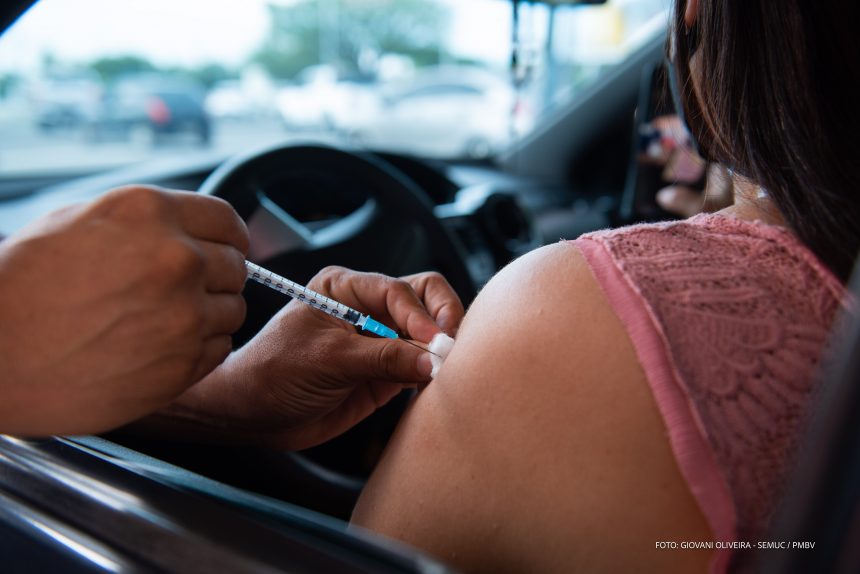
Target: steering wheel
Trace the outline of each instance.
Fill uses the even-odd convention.
[[[408,236],[429,249],[429,261],[425,260],[422,268],[408,271],[412,272],[434,268],[442,272],[464,301],[469,301],[475,296],[475,287],[464,261],[462,249],[456,240],[434,215],[433,206],[424,192],[404,174],[380,158],[368,153],[360,153],[319,145],[281,145],[229,160],[213,172],[201,185],[199,192],[222,198],[229,202],[249,225],[252,241],[250,257],[297,281],[296,274],[306,275],[330,264],[347,264],[352,268],[390,273],[403,273],[395,267],[414,267],[416,260],[408,261],[398,242]],[[324,200],[319,188],[330,187],[334,179],[366,196],[359,208],[317,231],[304,224],[283,206],[298,198],[305,202]],[[288,187],[298,182],[298,189]]]
[[[304,283],[324,266],[334,264],[396,276],[431,269],[440,270],[467,305],[474,297],[476,289],[464,261],[463,252],[456,239],[435,217],[432,204],[424,192],[404,174],[377,156],[318,145],[280,145],[226,161],[204,181],[198,192],[222,198],[231,203],[248,225],[251,236],[250,259],[297,282]],[[287,455],[300,473],[311,474],[334,490],[345,489],[349,492],[322,492],[323,497],[343,498],[358,492],[364,472],[354,464],[343,465],[343,452],[360,452],[365,441],[379,442],[378,434],[391,431],[406,403],[395,400],[387,415],[384,408],[343,436],[335,439],[328,456],[324,445],[319,456]],[[236,338],[238,345],[251,338],[284,303],[284,296],[250,283],[246,288],[248,299],[248,321]],[[327,217],[324,225],[315,224],[308,205],[325,204],[327,213],[335,212],[339,217],[334,221]],[[339,469],[333,470],[330,463],[336,462]]]

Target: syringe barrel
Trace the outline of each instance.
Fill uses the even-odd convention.
[[[332,316],[338,318],[355,325],[361,320],[362,315],[357,311],[336,301],[250,262],[246,262],[246,267],[248,271],[248,278],[296,299],[301,302]]]

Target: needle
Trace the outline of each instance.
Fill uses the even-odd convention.
[[[413,341],[403,338],[399,339],[413,346],[431,354],[440,358],[442,357],[436,353],[435,353],[424,347]]]

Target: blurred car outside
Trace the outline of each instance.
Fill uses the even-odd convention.
[[[277,91],[277,85],[270,75],[258,65],[249,65],[238,73],[238,78],[219,81],[212,86],[206,96],[204,104],[205,110],[213,120],[218,121],[271,120],[277,117],[275,102]]]
[[[206,95],[204,106],[207,113],[215,120],[239,120],[255,116],[257,111],[255,104],[240,82],[235,80],[226,80],[215,84]]]
[[[187,79],[154,74],[142,74],[122,78],[107,87],[93,117],[87,127],[88,136],[95,141],[113,140],[132,141],[153,145],[164,143],[172,138],[190,137],[202,145],[208,145],[211,140],[211,121],[204,107],[205,91],[196,83]]]
[[[529,131],[535,120],[534,114],[507,77],[493,73],[484,68],[465,66],[440,66],[419,69],[412,78],[387,83],[376,90],[373,105],[365,105],[355,113],[343,114],[337,120],[336,129],[354,143],[374,149],[407,150],[411,153],[445,157],[486,158],[505,148],[517,136]]]
[[[96,74],[81,74],[61,75],[45,78],[35,83],[32,89],[31,97],[35,109],[34,118],[36,126],[44,132],[66,129],[75,129],[81,127],[93,117],[102,93],[101,84]]]
[[[293,131],[306,131],[327,132],[338,131],[340,123],[348,121],[349,116],[371,112],[375,106],[376,90],[376,82],[372,76],[359,74],[343,74],[338,72],[334,66],[318,65],[307,68],[300,73],[296,84],[283,87],[276,94],[276,104],[281,120],[287,129]]]

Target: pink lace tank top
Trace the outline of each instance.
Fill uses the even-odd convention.
[[[732,543],[716,552],[711,572],[744,571],[751,553],[731,548],[764,541],[769,519],[776,508],[814,386],[816,370],[832,322],[844,296],[844,286],[786,229],[720,215],[701,215],[685,221],[636,226],[587,234],[575,241],[629,335],[664,420],[678,466],[719,543]]]

